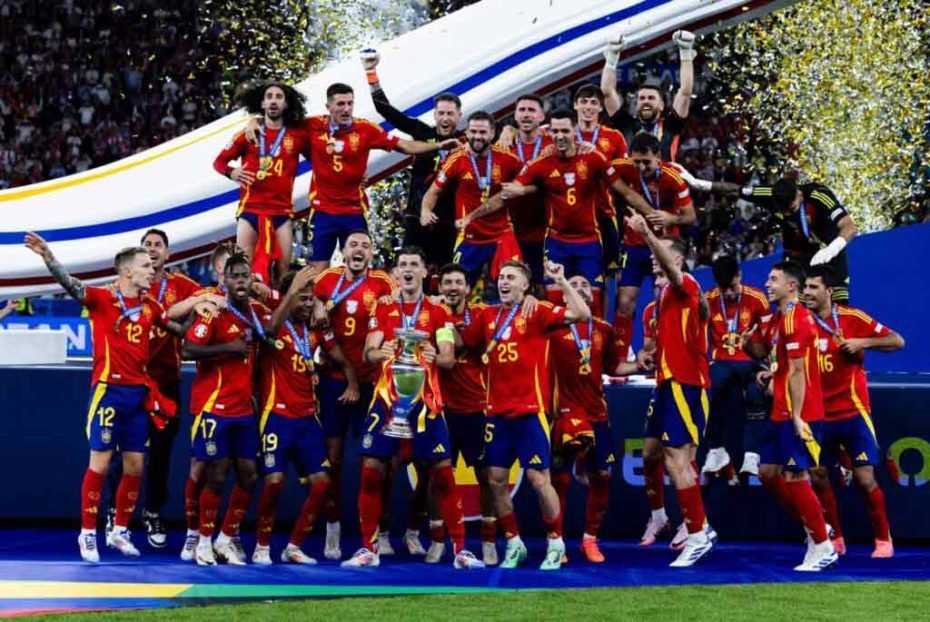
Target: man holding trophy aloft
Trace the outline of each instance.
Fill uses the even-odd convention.
[[[375,567],[380,563],[377,549],[378,523],[383,511],[382,491],[386,468],[391,458],[399,453],[403,444],[411,444],[413,458],[429,465],[430,484],[453,545],[455,568],[483,568],[484,564],[464,548],[464,518],[461,500],[455,484],[451,461],[449,433],[442,413],[442,402],[438,379],[438,367],[451,368],[455,362],[455,338],[448,309],[427,299],[422,288],[427,274],[425,253],[417,247],[405,247],[399,252],[397,263],[400,281],[400,294],[391,302],[380,301],[373,307],[364,352],[364,362],[381,365],[381,372],[375,388],[375,397],[364,425],[360,454],[362,458],[359,498],[359,514],[363,546],[342,567]]]

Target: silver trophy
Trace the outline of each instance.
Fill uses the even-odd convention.
[[[393,335],[402,342],[402,352],[391,365],[394,386],[398,397],[392,408],[392,417],[383,429],[383,434],[389,437],[403,439],[410,439],[414,437],[414,432],[409,419],[413,406],[413,401],[420,395],[425,379],[426,371],[418,361],[416,355],[417,346],[429,338],[429,334],[423,331],[405,328],[396,328]]]

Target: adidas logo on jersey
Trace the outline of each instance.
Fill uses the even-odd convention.
[[[542,460],[539,456],[534,454],[534,456],[530,459],[529,464],[532,465],[538,465],[542,464]]]
[[[235,325],[231,325],[228,331],[230,333],[238,333],[240,332],[237,326]]]
[[[389,315],[389,317],[397,317],[399,316],[399,312],[395,309],[394,311],[393,309]]]
[[[550,174],[549,177],[552,178],[558,178],[561,176],[558,171],[553,170]]]

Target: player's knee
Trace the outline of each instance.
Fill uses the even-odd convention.
[[[819,468],[811,469],[810,474],[812,484],[815,488],[822,489],[830,485],[828,472],[826,468],[821,467]]]
[[[332,481],[330,476],[328,472],[324,471],[319,471],[319,472],[311,474],[308,479],[311,486],[315,486],[321,484],[328,484]]]
[[[874,468],[870,466],[866,467],[859,467],[854,470],[854,478],[857,485],[860,489],[866,492],[871,492],[877,485],[874,473]]]
[[[281,472],[276,472],[265,475],[264,480],[264,485],[269,485],[280,484],[284,482],[285,478],[285,474]]]
[[[526,472],[528,479],[533,489],[538,492],[538,491],[547,487],[550,485],[550,478],[548,470],[544,471],[533,469],[528,469]]]

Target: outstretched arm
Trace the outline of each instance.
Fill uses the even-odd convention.
[[[624,38],[622,34],[619,34],[607,42],[604,52],[605,60],[601,75],[600,86],[604,96],[604,103],[605,111],[608,116],[612,116],[621,108],[621,101],[617,89],[617,74],[616,67],[619,61],[620,55],[624,47]]]
[[[547,260],[545,267],[545,272],[547,277],[552,279],[558,285],[562,291],[563,297],[566,303],[567,310],[565,314],[565,318],[568,323],[573,323],[581,321],[586,321],[591,318],[591,310],[585,302],[569,283],[565,275],[564,266]]]
[[[680,118],[684,119],[688,117],[692,98],[694,79],[694,60],[696,56],[695,43],[695,35],[689,31],[679,30],[674,33],[672,39],[678,47],[680,56],[680,85],[673,101],[673,108]]]
[[[680,268],[675,265],[674,258],[672,254],[669,250],[655,235],[642,216],[638,214],[634,214],[633,216],[625,219],[626,223],[635,231],[641,234],[652,251],[655,259],[662,268],[668,278],[670,283],[673,287],[678,288],[682,285],[683,279],[683,274]]]
[[[57,260],[45,240],[37,234],[32,232],[27,232],[25,239],[25,245],[31,250],[42,258],[49,272],[71,297],[80,302],[84,302],[86,291],[86,285],[78,279],[70,275],[63,265]]]
[[[453,150],[459,148],[462,144],[455,138],[450,138],[439,142],[429,142],[417,140],[410,140],[400,139],[397,144],[397,149],[403,153],[409,155],[415,155],[427,153],[432,153],[442,150]]]

